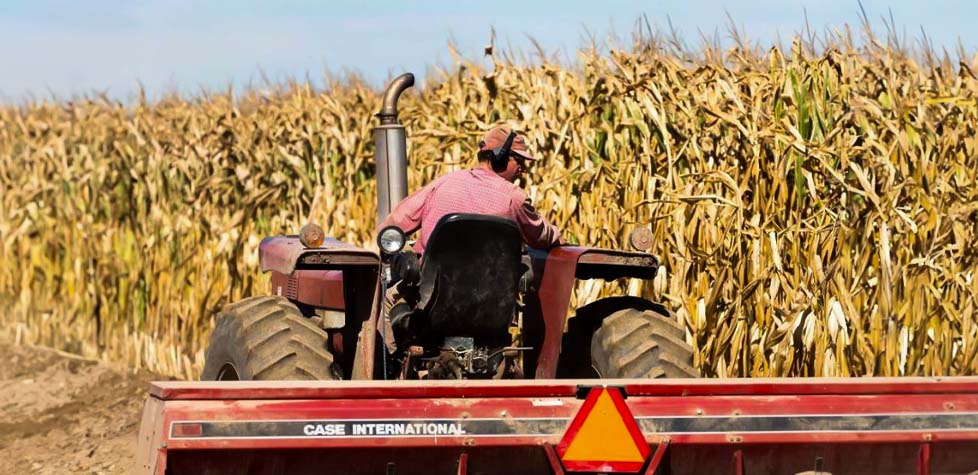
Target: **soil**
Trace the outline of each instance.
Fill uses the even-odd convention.
[[[14,345],[0,341],[0,475],[35,474],[129,474],[134,458],[135,446],[141,411],[149,381],[159,378],[147,373],[140,373],[44,348]]]

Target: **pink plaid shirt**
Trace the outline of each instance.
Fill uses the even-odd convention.
[[[524,243],[536,249],[547,249],[558,243],[560,238],[559,230],[543,218],[534,208],[520,187],[484,167],[455,172],[442,176],[400,202],[380,227],[395,225],[410,234],[420,229],[421,233],[414,246],[415,251],[421,255],[437,221],[445,215],[453,213],[469,213],[491,215],[510,219],[518,225]]]

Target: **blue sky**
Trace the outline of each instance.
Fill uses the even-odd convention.
[[[261,83],[261,73],[275,82],[290,77],[319,79],[324,70],[336,72],[356,71],[375,84],[408,69],[423,77],[427,66],[451,63],[448,43],[451,39],[468,58],[479,58],[494,26],[498,44],[531,53],[530,35],[549,52],[573,59],[575,50],[586,41],[588,32],[600,41],[615,33],[627,40],[637,19],[644,14],[654,26],[667,27],[667,17],[690,45],[698,44],[700,32],[726,34],[728,13],[750,38],[769,46],[778,37],[785,41],[804,26],[806,12],[810,24],[818,30],[850,24],[858,29],[860,5],[854,0],[769,0],[747,1],[723,0],[645,1],[628,0],[454,1],[303,1],[75,0],[0,0],[0,102],[19,102],[25,99],[103,92],[120,99],[129,98],[141,83],[152,96],[168,90],[187,92]],[[917,40],[922,27],[935,45],[955,51],[959,38],[971,54],[978,52],[978,0],[863,0],[862,4],[878,32],[885,31],[880,18],[892,15],[900,31]]]

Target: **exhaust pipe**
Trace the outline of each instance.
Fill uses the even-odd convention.
[[[386,218],[397,203],[407,196],[406,132],[404,127],[398,123],[397,101],[404,90],[414,85],[415,79],[413,73],[405,73],[393,80],[385,91],[382,108],[376,116],[380,119],[380,125],[374,129],[375,150],[376,156],[378,205],[378,225]]]

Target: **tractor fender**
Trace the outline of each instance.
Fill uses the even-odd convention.
[[[648,279],[654,278],[659,265],[658,258],[649,253],[576,246],[559,246],[548,251],[529,250],[535,279],[534,287],[538,290],[526,310],[531,326],[530,346],[536,346],[541,349],[538,353],[531,356],[527,364],[528,372],[539,379],[555,377],[564,325],[575,281],[598,278],[609,280],[625,277]],[[534,326],[534,321],[540,325]]]

